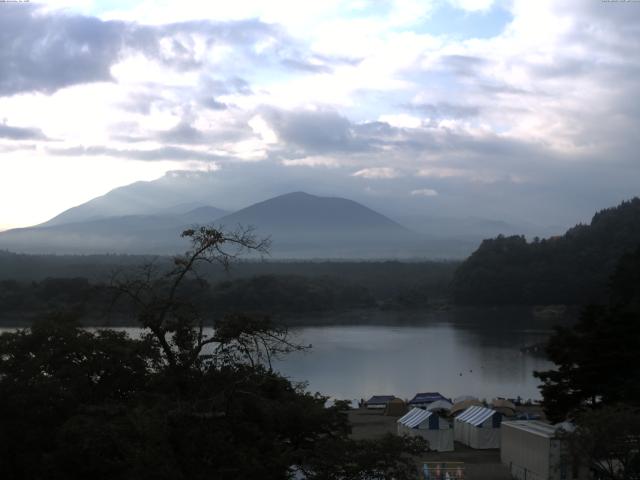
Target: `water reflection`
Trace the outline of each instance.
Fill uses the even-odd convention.
[[[536,318],[527,309],[457,309],[439,312],[359,312],[320,317],[300,318],[308,326],[291,328],[291,332],[300,343],[313,345],[309,352],[292,354],[277,362],[276,368],[291,379],[297,381],[308,381],[309,389],[340,399],[354,399],[365,398],[375,394],[391,394],[410,399],[417,391],[438,391],[450,398],[468,393],[489,400],[497,396],[539,399],[538,382],[532,375],[533,370],[545,370],[552,366],[548,361],[521,351],[523,347],[544,341],[550,334],[558,318]],[[120,327],[134,336],[140,335],[140,328]]]
[[[310,389],[339,398],[359,398],[377,394],[392,394],[409,398],[419,391],[439,391],[447,396],[470,394],[489,399],[498,396],[532,398],[539,398],[538,382],[532,375],[533,370],[543,370],[552,367],[548,361],[520,351],[523,347],[543,341],[548,337],[556,320],[534,319],[524,311],[496,310],[487,309],[483,312],[476,310],[462,310],[434,313],[412,313],[374,312],[371,324],[301,327],[292,330],[300,342],[313,344],[311,352],[294,354],[278,364],[280,371],[294,380],[308,379]]]

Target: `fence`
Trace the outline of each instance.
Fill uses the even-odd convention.
[[[425,462],[423,465],[423,476],[424,480],[465,480],[465,470],[463,462]]]

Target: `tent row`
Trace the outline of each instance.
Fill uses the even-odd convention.
[[[402,435],[419,436],[428,441],[432,450],[443,451],[452,451],[454,440],[475,449],[491,449],[500,447],[500,428],[502,420],[502,413],[484,407],[472,406],[455,419],[452,427],[451,423],[433,411],[415,408],[397,421],[397,434]]]
[[[471,407],[484,407],[483,403],[475,397],[467,396],[458,397],[452,402],[438,392],[425,392],[416,394],[410,401],[406,402],[404,409],[400,408],[400,403],[405,404],[403,400],[391,395],[377,395],[364,402],[364,406],[369,409],[378,409],[385,410],[390,403],[394,404],[394,409],[396,415],[401,415],[406,413],[406,408],[420,408],[432,411],[437,411],[442,414],[455,417]],[[516,414],[516,407],[511,401],[503,399],[494,399],[491,404],[491,408],[504,416],[511,417]],[[389,413],[391,416],[395,413]]]

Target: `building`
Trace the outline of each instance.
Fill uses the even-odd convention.
[[[426,392],[422,393],[417,393],[407,404],[412,407],[425,408],[430,404],[436,401],[441,400],[449,400],[437,392]]]
[[[565,480],[584,479],[588,478],[586,469],[573,465],[565,456],[565,443],[558,435],[559,427],[539,421],[531,421],[519,420],[502,422],[501,433],[501,462],[509,468],[512,476],[519,480]]]
[[[397,420],[397,435],[419,436],[428,441],[430,450],[439,451],[454,451],[454,445],[453,430],[449,422],[433,412],[416,408],[414,408],[404,416]]]
[[[385,409],[387,405],[390,401],[395,399],[396,397],[392,395],[374,395],[368,400],[364,404],[367,409]]]
[[[500,448],[500,426],[502,419],[502,414],[491,409],[478,406],[471,406],[454,419],[454,436],[455,440],[472,448],[477,449],[487,449]]]

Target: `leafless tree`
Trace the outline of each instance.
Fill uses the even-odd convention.
[[[127,298],[131,303],[138,321],[160,348],[164,362],[172,369],[188,369],[201,360],[224,364],[245,362],[254,366],[259,363],[271,368],[272,359],[283,353],[304,348],[289,341],[287,329],[273,326],[268,318],[256,319],[242,314],[217,320],[214,334],[207,335],[204,328],[205,316],[194,300],[193,290],[207,285],[197,269],[201,263],[218,263],[223,269],[229,269],[232,262],[242,255],[248,253],[268,254],[271,239],[257,237],[252,228],[239,227],[233,231],[227,232],[212,226],[203,226],[183,231],[182,237],[190,239],[191,247],[185,254],[174,257],[172,266],[164,270],[157,262],[148,262],[133,272],[118,272],[112,277],[111,286],[118,298]],[[204,354],[206,345],[211,345],[209,353]]]

